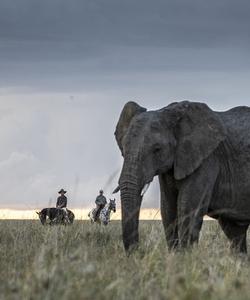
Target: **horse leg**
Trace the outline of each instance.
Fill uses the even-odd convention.
[[[53,218],[52,220],[49,216],[49,224],[50,226],[53,225]]]
[[[108,225],[109,221],[110,210],[108,208],[108,211],[107,209],[103,215],[103,220],[102,220],[104,225],[106,225],[104,226]]]
[[[107,226],[110,221],[110,216],[111,210],[109,209],[106,216],[106,224]]]

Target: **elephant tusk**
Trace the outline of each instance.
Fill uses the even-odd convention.
[[[120,191],[120,186],[118,185],[112,193],[113,194],[114,194]]]
[[[150,183],[146,183],[148,184],[145,184],[141,192],[141,196],[143,197],[147,191],[150,185]]]

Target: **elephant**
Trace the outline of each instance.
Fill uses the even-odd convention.
[[[213,111],[204,103],[182,101],[172,103],[162,109],[150,111],[134,102],[129,102],[124,106],[115,130],[115,136],[123,158],[123,164],[116,192],[120,190],[121,196],[122,220],[122,234],[124,247],[126,251],[138,246],[139,238],[138,228],[140,208],[146,186],[152,181],[155,176],[159,177],[161,215],[167,244],[169,249],[185,249],[198,242],[204,216],[207,215],[217,220],[228,239],[233,250],[247,253],[246,236],[247,230],[250,223],[250,107],[236,107],[224,112]]]

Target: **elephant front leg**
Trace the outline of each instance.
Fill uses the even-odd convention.
[[[203,218],[207,213],[210,201],[213,193],[216,176],[211,176],[211,174],[202,171],[202,169],[195,172],[197,173],[186,179],[180,186],[177,203],[178,207],[178,234],[181,248],[188,247],[194,243],[198,243],[199,239],[199,235],[203,222]]]
[[[165,232],[166,240],[167,240],[168,248],[171,250],[177,247],[178,245],[178,237],[177,214],[177,191],[175,187],[174,181],[170,176],[166,175],[160,175],[159,178],[161,194],[161,212],[162,220]]]
[[[195,243],[198,243],[199,239],[199,235],[203,222],[203,220],[204,214],[202,209],[194,209],[190,211],[187,209],[183,209],[178,211],[178,234],[180,242],[180,247],[182,248],[186,248],[191,245]]]

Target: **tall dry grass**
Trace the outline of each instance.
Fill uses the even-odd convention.
[[[44,227],[35,221],[0,221],[0,299],[130,299],[228,299],[250,299],[250,263],[248,257],[236,256],[230,252],[227,241],[216,222],[210,221],[204,223],[199,246],[184,252],[171,253],[167,250],[161,222],[156,221],[140,222],[141,241],[139,250],[128,258],[124,253],[121,237],[120,223],[117,221],[112,223],[106,228],[79,221],[72,226],[64,227],[65,226]]]

